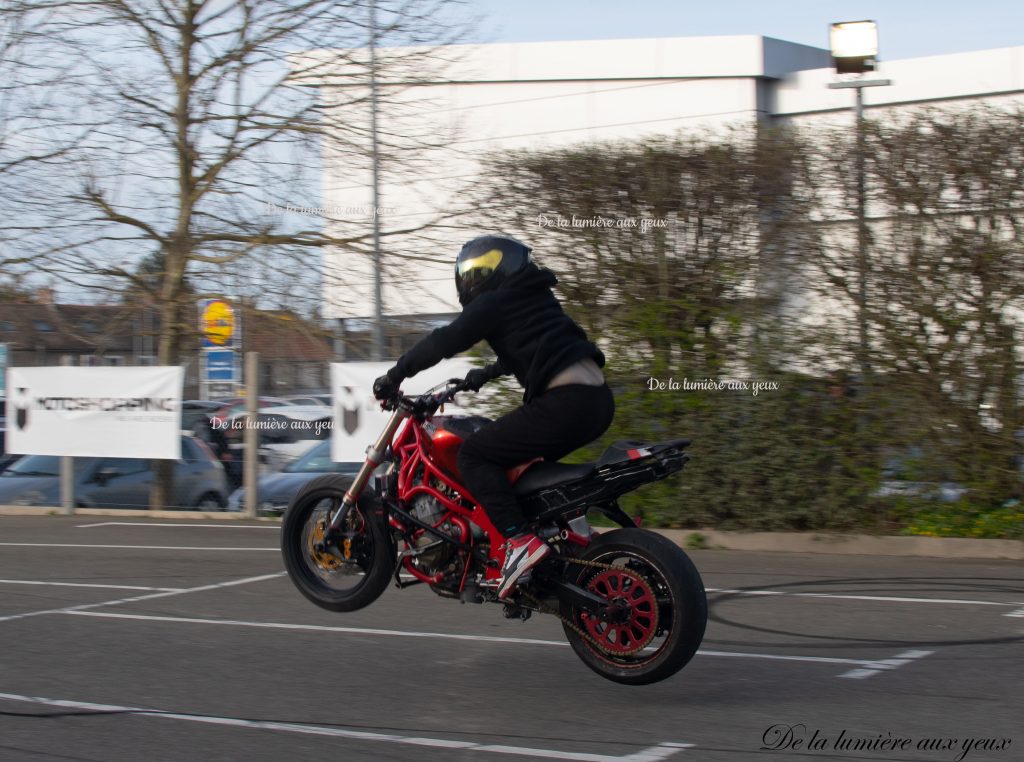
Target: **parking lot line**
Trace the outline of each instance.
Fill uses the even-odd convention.
[[[658,762],[694,746],[691,744],[668,742],[649,747],[627,755],[615,756],[600,754],[563,751],[548,749],[488,744],[450,739],[348,730],[340,728],[174,712],[164,710],[27,696],[18,694],[0,693],[0,700],[91,712],[125,714],[215,725],[342,738],[359,741],[407,745],[498,754],[583,762]]]
[[[390,630],[385,629],[287,623],[166,616],[105,612],[75,609],[55,613],[106,618],[189,624],[215,625],[302,631],[423,638],[431,638],[453,640],[567,647],[569,642],[527,638],[435,632]]]
[[[52,614],[64,614],[104,607],[144,601],[161,598],[186,594],[213,590],[272,579],[284,576],[286,572],[275,573],[211,584],[192,588],[176,589],[172,591],[158,592],[145,595],[68,607],[28,612],[0,617],[0,622]]]
[[[990,601],[966,599],[950,599],[884,596],[855,594],[841,594],[761,590],[728,589],[706,588],[706,593],[713,593],[733,595],[764,596],[782,596],[802,598],[811,598],[902,603],[920,603],[958,605],[1017,606],[1022,604],[1013,602]]]
[[[117,589],[143,591],[176,592],[182,592],[184,588],[147,587],[141,586],[116,585],[92,583],[76,583],[45,581],[23,580],[0,579],[0,584],[55,586],[86,588]]]
[[[256,529],[280,531],[280,526],[270,526],[238,524],[227,524],[207,523],[203,524],[189,523],[131,522],[102,522],[78,525],[74,528],[91,528],[111,526],[145,527],[206,528],[249,529]]]
[[[892,658],[874,662],[869,668],[863,668],[852,670],[839,676],[840,678],[863,679],[887,670],[892,670],[916,660],[930,655],[934,653],[933,651],[912,650],[899,654]]]
[[[186,624],[213,625],[299,631],[416,638],[424,638],[506,644],[569,647],[569,642],[527,638],[435,632],[392,630],[386,629],[239,620],[217,619],[138,614],[77,609],[70,609],[54,613],[100,618]],[[913,660],[934,653],[930,651],[919,651],[907,652],[885,660],[756,653],[706,650],[702,649],[696,653],[702,656],[829,664],[855,665],[859,669],[844,673],[841,677],[866,677],[899,667]]]
[[[280,548],[274,547],[218,547],[196,546],[162,546],[140,545],[89,544],[26,543],[0,542],[0,546],[7,547],[71,548],[118,549],[171,550],[198,551],[216,551],[220,552],[243,551],[273,552],[280,553]]]

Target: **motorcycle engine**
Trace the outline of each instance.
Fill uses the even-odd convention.
[[[416,546],[424,550],[414,558],[416,565],[426,573],[432,574],[443,569],[448,563],[455,551],[455,547],[440,540],[429,532],[423,532],[416,541]],[[419,520],[432,526],[437,525],[446,511],[437,499],[429,495],[419,494],[413,500],[410,513]],[[436,528],[454,537],[458,537],[460,529],[447,520]]]

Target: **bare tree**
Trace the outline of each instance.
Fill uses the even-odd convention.
[[[903,443],[925,446],[931,454],[930,465],[935,477],[954,477],[972,486],[978,505],[990,505],[1021,494],[1019,433],[1024,425],[1021,401],[1021,332],[1024,328],[1024,248],[1020,245],[1024,217],[1024,111],[976,107],[970,110],[921,112],[906,118],[871,121],[868,126],[867,151],[871,247],[866,309],[870,328],[869,359],[873,374],[871,394],[877,405],[886,397],[898,401]],[[846,135],[819,136],[826,157],[817,180],[820,197],[830,204],[833,220],[852,207],[852,144]],[[856,303],[851,225],[831,224],[817,262],[826,282],[848,307]],[[852,335],[846,331],[846,356],[852,355]]]
[[[33,83],[45,94],[45,107],[18,104],[38,143],[34,160],[8,182],[2,226],[32,266],[79,288],[118,293],[130,286],[136,300],[148,300],[159,312],[158,363],[179,364],[196,331],[195,298],[235,291],[272,300],[271,306],[317,296],[319,251],[330,245],[358,248],[371,235],[368,224],[341,237],[316,214],[286,213],[317,206],[321,152],[328,143],[334,160],[347,156],[358,164],[369,150],[369,73],[408,72],[395,80],[429,79],[435,44],[451,41],[459,32],[446,0],[179,0],[155,3],[138,0],[28,0],[9,4],[3,12],[4,23],[17,25],[23,50],[13,65],[14,85]],[[402,53],[370,60],[371,11],[376,14],[371,37],[375,46],[400,46]],[[317,83],[334,84],[330,109],[323,109]],[[152,497],[157,508],[167,497],[158,489]]]
[[[530,241],[543,262],[550,262],[560,275],[560,287],[590,331],[616,344],[648,372],[661,373],[673,368],[713,375],[729,370],[726,346],[744,338],[739,318],[767,305],[785,262],[783,241],[794,241],[804,212],[791,194],[789,174],[800,171],[799,152],[784,134],[750,130],[733,130],[713,138],[678,137],[623,144],[591,145],[547,152],[521,152],[497,158],[499,174],[508,179],[482,209],[492,228],[496,221]]]

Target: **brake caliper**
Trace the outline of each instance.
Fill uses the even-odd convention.
[[[313,527],[310,533],[308,547],[310,555],[319,568],[326,571],[334,571],[343,564],[340,559],[326,550],[320,551],[317,547],[323,547],[327,522],[325,518],[317,522]],[[350,558],[350,540],[346,539],[346,558]]]

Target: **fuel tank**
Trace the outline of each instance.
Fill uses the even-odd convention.
[[[443,471],[454,479],[461,481],[461,475],[458,470],[457,460],[460,447],[466,438],[491,422],[491,419],[481,416],[436,416],[423,425],[423,430],[430,439],[430,455],[433,462]],[[510,484],[514,484],[530,466],[543,459],[539,457],[506,470]]]
[[[429,421],[423,424],[423,430],[431,440],[431,458],[440,469],[453,478],[460,479],[457,463],[458,452],[464,440],[470,435],[492,421],[484,416],[435,416]]]

